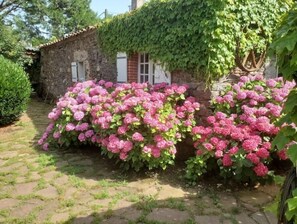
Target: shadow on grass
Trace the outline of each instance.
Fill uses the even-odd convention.
[[[203,206],[199,205],[199,198],[171,198],[163,200],[155,200],[152,196],[148,196],[128,206],[123,206],[119,208],[111,209],[113,208],[100,208],[100,204],[97,204],[98,210],[89,215],[80,215],[73,217],[62,223],[81,224],[99,223],[102,224],[166,224],[175,223],[184,224],[205,223],[206,220],[218,223],[225,220],[231,222],[235,220],[234,215],[238,214],[238,212],[230,212],[228,218],[224,217],[223,212],[219,207],[213,208],[212,214],[208,215],[203,215]],[[212,217],[207,220],[207,216]]]

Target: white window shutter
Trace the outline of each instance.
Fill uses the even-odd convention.
[[[78,81],[80,82],[84,82],[86,78],[85,72],[86,74],[85,67],[85,63],[81,62],[79,62],[77,63],[77,67]]]
[[[72,62],[71,65],[72,78],[72,82],[77,82],[78,80],[78,67],[77,62]]]
[[[127,57],[126,53],[118,53],[117,56],[117,82],[127,82]]]
[[[171,84],[171,73],[165,70],[161,64],[157,63],[155,63],[154,78],[154,83],[156,84],[165,82],[166,83]]]

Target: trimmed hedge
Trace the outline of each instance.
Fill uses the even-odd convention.
[[[9,124],[16,120],[26,108],[31,92],[31,88],[29,80],[27,75],[24,71],[23,68],[0,55],[0,125],[4,125]]]

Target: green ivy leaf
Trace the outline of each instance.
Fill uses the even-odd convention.
[[[285,136],[283,132],[279,132],[277,136],[274,139],[272,143],[272,147],[277,146],[278,149],[280,150],[284,149],[284,148],[290,141],[290,139],[289,138]]]
[[[293,144],[295,145],[291,145],[288,150],[287,153],[289,157],[291,160],[292,161],[297,161],[297,144]]]

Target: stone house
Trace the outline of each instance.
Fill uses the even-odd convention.
[[[121,77],[121,80],[125,82],[148,82],[151,84],[155,84],[165,82],[171,84],[171,83],[182,84],[187,84],[190,88],[189,92],[192,96],[196,97],[201,104],[201,108],[199,112],[199,116],[205,117],[211,114],[210,101],[212,97],[218,95],[219,92],[225,89],[226,85],[227,85],[234,81],[238,80],[238,76],[232,74],[235,73],[246,73],[237,68],[237,72],[232,72],[228,77],[224,77],[217,81],[213,84],[211,89],[207,88],[205,82],[195,79],[193,74],[185,71],[173,71],[169,72],[164,69],[158,62],[151,60],[149,54],[144,52],[137,52],[133,54],[128,56],[123,53],[119,53],[117,61],[118,67],[118,77]],[[272,58],[273,59],[268,60],[264,67],[263,66],[262,71],[265,71],[265,76],[268,78],[273,78],[277,77],[276,61]],[[143,6],[143,5],[150,0],[131,0],[131,10],[134,10]],[[124,65],[127,67],[120,67]]]
[[[70,34],[63,38],[40,46],[40,62],[41,66],[40,70],[40,83],[41,95],[46,98],[57,98],[65,93],[68,87],[73,85],[76,81],[83,81],[93,79],[101,80],[102,79],[114,82],[116,81],[116,60],[113,60],[104,55],[101,50],[97,38],[97,27],[93,26],[74,33]]]
[[[169,72],[164,69],[158,62],[151,60],[149,54],[144,52],[137,52],[128,56],[124,53],[119,53],[117,58],[118,76],[118,81],[131,83],[134,82],[147,82],[151,84],[155,84],[165,82],[169,84],[173,83],[180,84],[186,84],[190,86],[190,94],[198,98],[200,103],[202,107],[199,112],[199,115],[205,116],[210,113],[210,108],[209,110],[211,95],[211,91],[206,88],[205,82],[202,81],[200,82],[195,79],[192,74],[184,71],[175,71]],[[131,11],[141,7],[147,0],[131,0]],[[221,88],[225,85],[216,85],[213,89],[215,93],[216,88]],[[229,82],[225,79],[220,82],[222,82]]]

